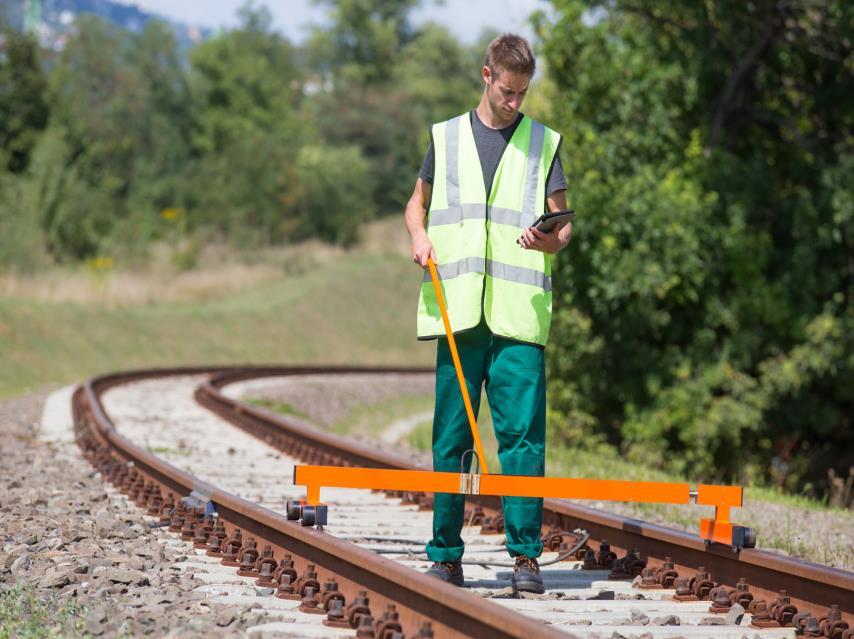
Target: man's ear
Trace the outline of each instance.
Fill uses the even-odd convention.
[[[482,66],[482,78],[486,84],[490,84],[492,77],[492,73],[491,69],[487,66]]]

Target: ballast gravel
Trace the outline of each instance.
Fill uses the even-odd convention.
[[[0,410],[0,597],[17,587],[31,590],[38,600],[58,610],[69,603],[80,609],[80,622],[74,632],[97,637],[177,636],[186,637],[208,637],[212,634],[238,637],[247,636],[245,628],[265,623],[269,619],[249,603],[238,606],[208,602],[206,593],[195,591],[205,583],[188,575],[179,564],[186,559],[186,545],[166,531],[150,528],[141,511],[110,487],[80,454],[68,431],[38,432],[47,392],[41,392],[5,402]],[[70,389],[51,397],[54,410],[70,411]]]
[[[283,617],[267,615],[251,601],[266,594],[258,588],[229,605],[210,602],[205,593],[205,580],[190,577],[184,570],[186,546],[169,533],[149,528],[141,511],[106,484],[83,458],[65,426],[53,432],[39,432],[39,423],[55,423],[50,414],[63,411],[65,421],[70,410],[70,390],[49,396],[53,404],[42,417],[47,391],[0,404],[0,585],[0,594],[20,586],[31,588],[38,598],[61,605],[71,602],[83,607],[80,632],[99,637],[128,636],[281,636]],[[645,627],[677,621],[631,611],[630,623]],[[353,389],[347,387],[331,413],[337,414],[355,402]],[[610,636],[636,637],[650,636],[645,630],[631,631],[624,627]],[[381,397],[393,389],[389,379],[372,385]],[[313,415],[320,422],[336,415]],[[678,631],[685,637],[686,626],[681,624]]]

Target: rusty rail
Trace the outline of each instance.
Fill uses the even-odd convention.
[[[280,514],[226,492],[168,464],[119,435],[101,403],[100,396],[109,388],[141,379],[215,372],[212,368],[182,368],[132,371],[94,378],[76,389],[72,402],[76,440],[88,460],[135,501],[188,540],[198,540],[198,531],[204,528],[211,508],[217,510],[217,523],[222,525],[221,536],[208,529],[202,544],[209,552],[228,552],[222,540],[244,539],[234,557],[283,592],[292,591],[297,598],[330,597],[342,623],[351,628],[371,627],[376,636],[389,637],[398,626],[408,637],[491,637],[502,638],[559,637],[566,639],[566,634],[429,577],[413,571],[383,557],[290,520]],[[300,368],[280,369],[228,369],[232,380],[276,374],[371,372],[416,372],[412,369]],[[292,428],[288,435],[276,433],[278,443],[283,437],[306,444],[312,438],[305,428]],[[265,546],[265,556],[279,562],[277,572],[260,573],[262,560],[255,548]],[[390,463],[394,460],[378,458],[365,448],[353,460],[375,459],[375,463]],[[216,401],[233,407],[236,418],[245,419],[252,410],[236,408],[224,396]],[[315,444],[332,456],[331,442],[320,437]],[[187,496],[195,501],[185,504]]]
[[[639,549],[647,561],[647,569],[660,569],[671,557],[674,571],[688,578],[694,578],[702,566],[714,581],[734,589],[741,579],[745,579],[755,600],[765,600],[770,610],[782,590],[787,591],[790,603],[801,611],[808,610],[818,619],[822,618],[831,604],[838,604],[843,620],[854,629],[854,573],[757,549],[744,549],[739,552],[717,545],[708,546],[696,535],[558,499],[546,499],[544,503],[544,523],[553,533],[582,527],[590,533],[594,553],[606,539],[611,551],[627,553],[630,549]],[[221,390],[229,384],[252,378],[314,374],[334,374],[339,375],[373,373],[424,374],[432,369],[348,367],[265,367],[221,370],[195,391],[197,401],[230,422],[275,447],[312,464],[329,464],[377,468],[414,469],[419,468],[406,460],[381,452],[345,438],[318,431],[293,418],[278,415],[262,408],[253,407],[228,397]],[[486,525],[501,527],[500,498],[481,495],[469,495],[466,499],[482,509]],[[424,496],[410,496],[415,502]]]

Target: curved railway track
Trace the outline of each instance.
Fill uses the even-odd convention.
[[[301,496],[288,471],[296,462],[390,468],[413,468],[410,461],[245,404],[227,395],[228,384],[266,377],[397,375],[426,375],[430,370],[392,368],[294,367],[280,368],[177,369],[126,372],[94,378],[76,390],[73,400],[76,438],[86,457],[112,482],[140,506],[189,541],[196,541],[200,559],[218,567],[224,557],[247,575],[245,583],[266,586],[284,603],[316,619],[317,632],[364,637],[547,637],[628,635],[655,630],[654,636],[794,636],[793,624],[807,636],[853,639],[854,628],[854,574],[754,549],[733,553],[729,548],[709,547],[690,534],[558,500],[546,500],[544,536],[548,549],[543,561],[562,560],[544,568],[547,598],[515,599],[509,585],[510,568],[485,564],[508,561],[499,544],[504,532],[497,498],[470,495],[470,526],[466,528],[467,559],[478,563],[465,566],[470,594],[420,574],[426,564],[419,545],[430,533],[431,494],[384,495],[348,490],[323,492],[330,505],[330,523],[323,532],[285,517],[284,501]],[[160,430],[151,425],[152,413],[137,420],[136,436],[121,413],[121,401],[107,412],[105,398],[136,386],[153,398],[169,389],[186,388],[183,407],[176,414],[159,416]],[[185,453],[166,460],[145,449],[146,439],[157,439],[156,451],[182,446],[194,419],[202,443],[196,457]],[[192,411],[205,413],[189,399],[192,393],[198,403],[243,431],[212,436],[214,426]],[[697,625],[724,622],[732,601],[746,608],[754,627]],[[677,615],[683,624],[680,629],[638,624]],[[271,476],[264,478],[260,458],[269,458]],[[237,434],[244,438],[245,453],[237,454]],[[776,621],[789,628],[756,629]],[[779,590],[788,590],[788,600],[779,599]],[[738,616],[732,607],[729,622]]]

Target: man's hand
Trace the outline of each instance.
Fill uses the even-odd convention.
[[[550,232],[543,232],[532,227],[524,229],[522,235],[517,241],[524,249],[537,250],[549,254],[553,254],[561,250],[568,244],[571,233],[571,228],[569,229],[570,233],[562,232],[564,228],[567,224],[556,224]]]
[[[532,250],[538,250],[548,254],[554,254],[569,245],[572,233],[572,223],[566,222],[555,224],[551,232],[544,232],[531,228],[525,228],[522,235],[516,242],[525,249]],[[567,210],[566,190],[559,190],[547,196],[547,209],[551,212]]]
[[[425,219],[427,204],[430,199],[432,186],[419,177],[416,181],[415,189],[407,204],[405,214],[405,225],[412,241],[411,248],[413,262],[426,269],[428,258],[432,258],[436,263],[436,255],[432,244],[425,229]]]
[[[436,255],[432,243],[425,232],[415,234],[411,248],[414,262],[423,268],[427,268],[429,257],[436,263]]]

